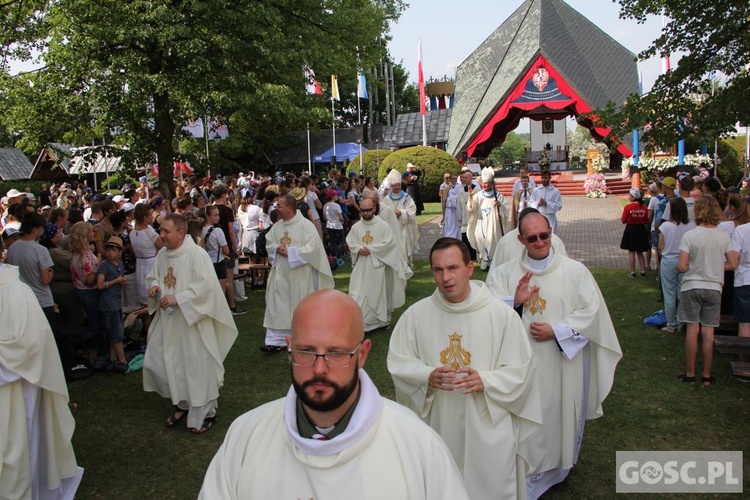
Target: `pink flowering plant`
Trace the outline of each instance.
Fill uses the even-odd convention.
[[[605,176],[600,173],[594,173],[586,176],[583,187],[588,198],[605,198],[608,190],[606,183]]]

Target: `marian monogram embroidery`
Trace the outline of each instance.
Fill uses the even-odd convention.
[[[173,266],[169,266],[168,271],[166,275],[163,280],[164,285],[168,289],[173,288],[176,286],[177,280],[173,273]]]
[[[471,359],[471,354],[469,351],[462,348],[461,343],[462,336],[456,333],[449,336],[449,344],[448,348],[440,352],[440,362],[445,366],[450,366],[455,369],[459,369],[470,365]]]
[[[541,315],[545,311],[547,302],[540,296],[538,290],[528,301],[524,303],[524,312],[529,311],[533,315],[537,314],[537,311]]]
[[[362,239],[362,242],[366,245],[368,245],[372,243],[373,242],[373,238],[371,235],[369,230],[368,229]]]
[[[289,236],[288,231],[285,231],[283,236],[280,241],[281,244],[284,245],[290,245],[292,241],[290,237]]]

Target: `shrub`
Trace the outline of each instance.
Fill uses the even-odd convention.
[[[391,151],[387,149],[377,149],[365,151],[362,156],[363,158],[363,163],[364,173],[361,177],[377,177],[379,167],[387,156],[391,155]],[[348,165],[346,170],[347,176],[350,171],[354,171],[359,175],[360,173],[359,156],[356,156]]]
[[[394,168],[403,173],[408,163],[412,163],[422,171],[419,181],[421,197],[423,202],[434,202],[439,201],[439,188],[443,180],[443,174],[447,172],[459,174],[461,167],[457,160],[446,152],[432,147],[420,146],[415,146],[396,151],[387,156],[380,166],[378,177],[379,182],[384,179],[389,168]]]

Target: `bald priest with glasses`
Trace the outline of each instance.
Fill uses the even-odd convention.
[[[208,467],[199,499],[268,499],[291,498],[425,499],[444,498],[468,499],[458,469],[446,446],[438,435],[409,410],[380,396],[377,389],[363,368],[371,347],[371,340],[365,339],[362,311],[353,299],[336,290],[321,290],[311,294],[300,302],[293,314],[290,336],[287,340],[292,385],[286,397],[266,404],[241,416],[233,422],[222,445]]]
[[[517,239],[524,247],[519,256],[492,269],[488,275],[486,283],[491,292],[513,306],[521,317],[524,329],[531,343],[535,359],[535,373],[541,392],[543,425],[521,444],[521,452],[528,458],[529,468],[526,479],[528,499],[536,499],[550,487],[564,480],[578,459],[585,421],[603,416],[602,404],[612,387],[616,365],[622,356],[618,340],[605,302],[594,278],[583,264],[565,256],[553,243],[553,230],[547,218],[536,211],[526,211],[520,216]]]

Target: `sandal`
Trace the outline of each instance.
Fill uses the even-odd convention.
[[[678,380],[691,385],[695,385],[695,376],[688,376],[684,373],[681,374],[677,376]]]
[[[175,428],[179,422],[183,420],[187,415],[189,410],[183,410],[176,405],[173,407],[174,411],[168,418],[165,425],[169,428]],[[178,416],[176,415],[181,414]]]
[[[285,346],[281,346],[267,345],[263,344],[260,348],[261,351],[267,353],[276,353],[280,352],[286,348]]]
[[[190,431],[194,434],[202,434],[208,432],[212,427],[214,423],[216,417],[208,417],[204,419],[201,429],[194,428],[190,428]]]
[[[713,376],[705,377],[701,377],[702,386],[705,387],[709,387],[715,385],[716,381],[716,380]]]

